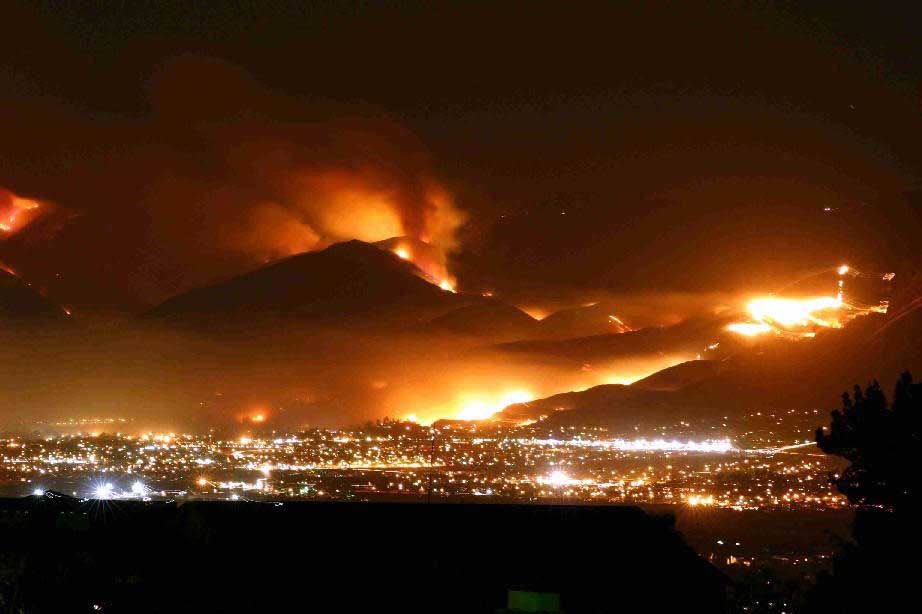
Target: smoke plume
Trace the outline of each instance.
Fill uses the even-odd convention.
[[[28,124],[53,128],[58,145],[43,149],[21,129],[9,131],[14,138],[0,146],[0,186],[56,203],[57,209],[25,227],[26,210],[13,204],[13,192],[0,191],[0,216],[14,216],[18,232],[0,244],[0,256],[29,276],[48,286],[51,293],[78,304],[141,309],[187,288],[251,269],[278,258],[353,238],[374,242],[401,235],[433,245],[444,265],[464,218],[438,180],[432,162],[422,144],[397,122],[378,112],[311,104],[270,91],[235,66],[209,59],[186,57],[171,61],[149,80],[149,112],[140,118],[80,117],[49,107],[8,110],[0,119],[0,127]],[[29,258],[36,249],[46,252],[40,262]]]

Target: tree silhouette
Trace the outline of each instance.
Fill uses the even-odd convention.
[[[913,383],[911,374],[905,371],[897,381],[892,405],[888,406],[886,397],[876,380],[863,390],[856,385],[852,394],[844,393],[842,409],[833,411],[830,427],[817,429],[816,440],[823,452],[845,458],[851,463],[842,473],[833,476],[833,481],[839,490],[854,504],[880,506],[895,510],[917,507],[920,492],[919,449],[922,421],[922,383]]]
[[[843,394],[843,408],[833,412],[830,427],[817,430],[816,441],[824,452],[842,457],[850,462],[844,472],[832,476],[833,481],[852,503],[861,505],[854,517],[851,541],[842,544],[829,572],[820,574],[807,599],[806,611],[819,613],[886,612],[906,610],[906,604],[918,600],[918,574],[912,562],[922,551],[922,527],[918,520],[920,485],[920,437],[922,422],[922,384],[914,382],[907,371],[900,376],[890,405],[876,380],[863,390],[856,385],[853,394]]]

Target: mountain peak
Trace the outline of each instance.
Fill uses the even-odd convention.
[[[171,298],[149,312],[151,315],[171,318],[197,316],[235,315],[250,320],[266,316],[324,320],[343,319],[373,315],[378,321],[420,322],[466,303],[467,299],[445,291],[422,278],[414,265],[374,245],[358,240],[352,240],[332,245],[323,250],[298,254],[236,277]]]

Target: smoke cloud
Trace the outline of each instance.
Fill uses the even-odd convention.
[[[425,147],[396,121],[379,112],[308,103],[269,91],[240,69],[221,61],[186,56],[169,62],[148,81],[149,112],[140,118],[78,117],[50,107],[10,109],[0,120],[14,138],[3,142],[0,181],[0,216],[13,213],[10,190],[55,202],[58,206],[0,244],[0,256],[27,276],[46,284],[51,294],[88,307],[111,306],[132,309],[144,308],[185,289],[256,267],[271,260],[353,238],[374,242],[401,235],[433,245],[444,267],[464,218],[440,183]],[[11,127],[25,122],[34,126],[52,126],[59,144],[42,149],[31,134]],[[37,250],[46,252],[40,260],[29,257]]]

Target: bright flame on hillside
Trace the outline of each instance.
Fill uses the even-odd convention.
[[[14,233],[19,230],[29,222],[35,211],[41,207],[38,201],[20,197],[10,191],[0,188],[0,233],[8,235]]]
[[[411,256],[409,251],[405,247],[401,247],[394,250],[394,253],[400,258],[404,260],[410,260]]]
[[[810,323],[828,327],[837,325],[837,321],[819,317],[815,314],[830,310],[838,310],[842,305],[841,301],[832,297],[821,297],[809,299],[795,299],[767,298],[754,300],[748,306],[748,311],[756,321],[779,324],[786,327],[793,326],[806,326]]]
[[[464,399],[461,403],[461,409],[455,418],[459,420],[486,420],[509,405],[529,402],[535,398],[533,394],[527,390],[515,389],[507,392],[498,397],[490,399],[480,397]]]
[[[608,315],[608,319],[611,324],[620,332],[631,332],[633,329],[617,316],[612,314],[613,315]]]
[[[767,297],[751,301],[747,306],[747,310],[753,320],[746,322],[729,324],[727,330],[745,336],[754,336],[770,332],[804,334],[811,332],[805,329],[817,327],[838,328],[842,325],[836,313],[844,306],[840,297],[821,297],[802,299]]]
[[[889,305],[888,292],[882,289],[883,295],[874,305],[861,301],[859,293],[846,299],[845,277],[890,282],[894,277],[893,273],[880,274],[863,272],[844,264],[834,269],[838,276],[835,287],[836,292],[834,297],[829,296],[801,299],[769,297],[755,299],[746,306],[751,317],[750,321],[730,324],[726,330],[745,336],[755,336],[771,332],[776,334],[809,338],[815,336],[815,328],[839,328],[856,317],[873,313],[887,313]]]
[[[755,336],[772,331],[772,327],[767,324],[752,322],[747,322],[745,323],[736,323],[730,324],[727,328],[727,330],[744,336]]]

